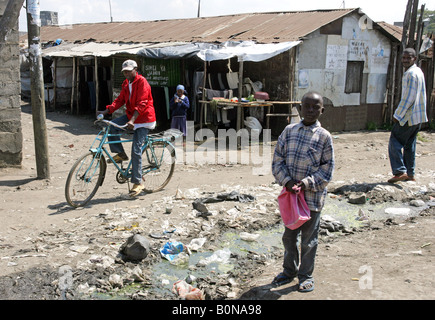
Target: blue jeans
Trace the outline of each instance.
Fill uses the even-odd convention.
[[[292,278],[297,276],[300,283],[308,279],[313,279],[312,273],[313,274],[315,258],[318,245],[318,236],[320,225],[320,212],[311,211],[311,219],[298,228],[294,230],[287,228],[286,227],[282,239],[285,251],[284,254],[284,260],[283,267],[285,276]],[[301,252],[299,252],[299,243],[301,241]],[[299,233],[300,235],[300,241],[299,240]]]
[[[410,126],[406,124],[403,126],[396,122],[393,126],[390,137],[388,149],[390,162],[393,174],[396,175],[406,173],[410,176],[414,176],[416,143],[417,134],[421,128],[421,124]]]
[[[132,169],[132,173],[131,182],[134,184],[140,184],[142,180],[142,147],[145,142],[148,132],[148,128],[138,128],[134,130],[132,146],[131,153]],[[109,144],[111,152],[116,153],[120,153],[125,152],[122,144],[120,143]],[[124,125],[129,121],[128,116],[124,115],[111,121],[119,125]],[[121,130],[114,127],[110,127],[110,134],[118,134]],[[108,141],[120,141],[120,136],[110,136]]]

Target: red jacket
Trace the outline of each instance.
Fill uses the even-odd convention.
[[[121,92],[111,105],[106,106],[110,114],[125,104],[126,106],[126,115],[130,120],[136,109],[138,111],[139,115],[135,121],[135,123],[148,123],[156,121],[155,110],[153,104],[153,100],[150,86],[146,79],[138,73],[132,83],[132,90],[131,99],[129,99],[130,95],[128,78],[123,82]]]

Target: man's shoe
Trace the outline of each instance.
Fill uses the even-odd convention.
[[[416,179],[413,177],[415,176],[412,176],[408,175],[407,178],[406,182],[407,181],[414,181],[415,183]]]
[[[407,174],[405,173],[400,173],[402,174],[397,174],[392,177],[392,178],[388,180],[389,183],[393,183],[401,181],[408,181],[409,178]]]
[[[113,160],[117,163],[122,163],[122,161],[127,161],[129,160],[128,156],[124,153],[119,153],[113,157]],[[109,158],[107,161],[107,163],[111,163],[112,162]]]
[[[130,197],[135,197],[141,193],[145,188],[143,185],[139,184],[134,184],[132,188],[129,193]]]

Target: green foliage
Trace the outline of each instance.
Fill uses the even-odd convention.
[[[429,19],[429,22],[425,28],[423,32],[424,35],[426,35],[429,33],[434,33],[435,35],[435,11],[427,10],[425,10],[423,16],[423,20]]]
[[[369,121],[367,124],[367,130],[370,131],[375,131],[377,130],[377,126],[376,123]]]

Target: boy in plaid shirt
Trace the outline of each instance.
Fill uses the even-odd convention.
[[[317,247],[320,222],[320,214],[323,207],[327,192],[326,187],[331,180],[334,167],[334,153],[331,134],[322,127],[318,119],[324,110],[322,96],[314,92],[308,92],[303,96],[301,113],[303,120],[296,124],[288,125],[278,139],[272,165],[272,172],[277,182],[291,192],[295,192],[291,188],[296,185],[304,191],[306,201],[311,213],[311,219],[295,230],[286,229],[282,238],[285,250],[284,255],[283,272],[276,276],[272,283],[278,286],[291,282],[297,276],[299,281],[299,291],[308,292],[314,290],[314,280],[312,275],[314,268],[314,263]],[[298,234],[301,234],[301,252],[299,260],[298,239]]]

